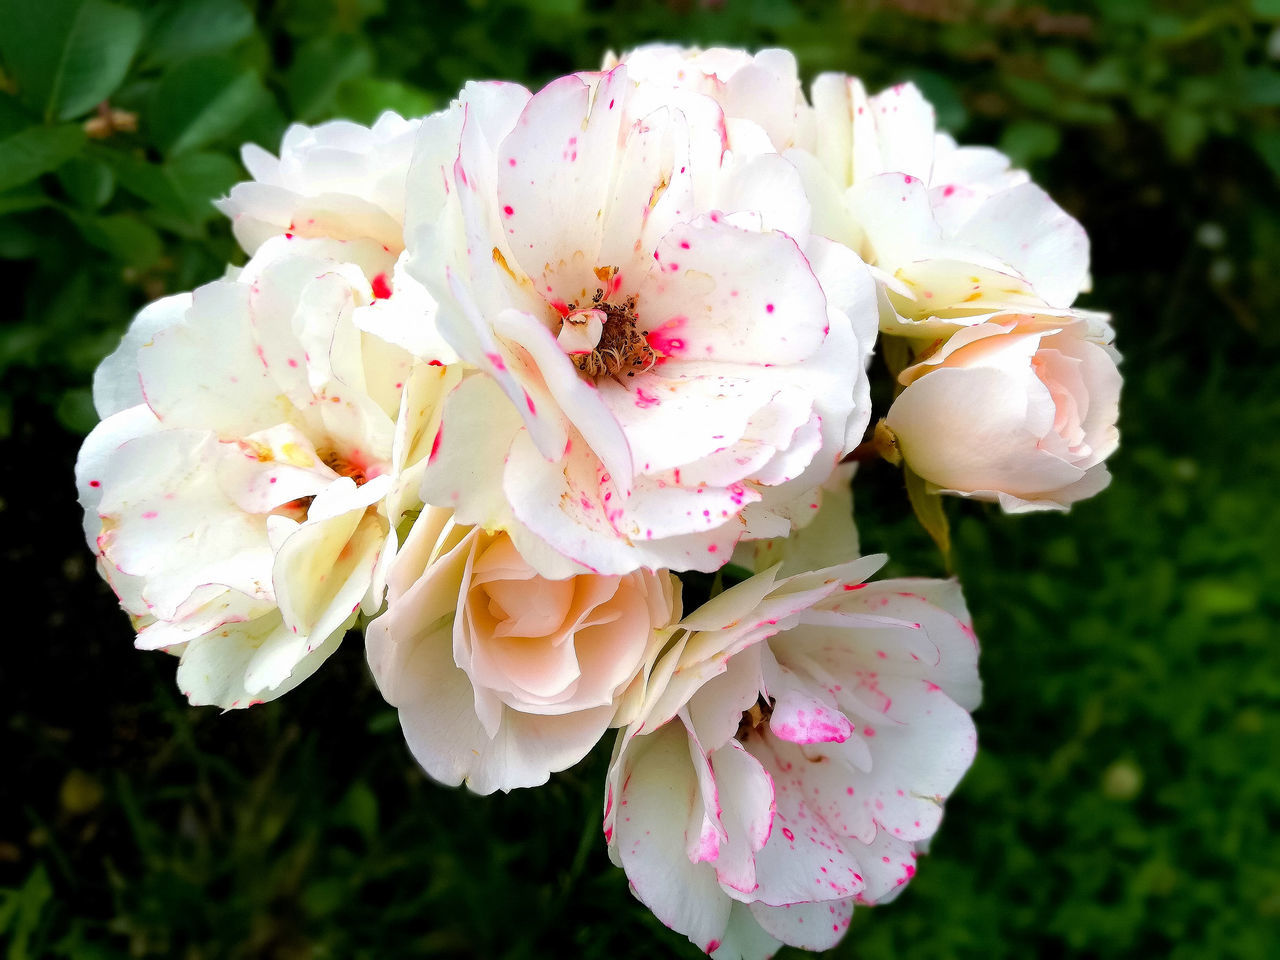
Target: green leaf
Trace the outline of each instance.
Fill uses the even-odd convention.
[[[60,423],[73,434],[84,435],[94,428],[99,419],[93,404],[91,393],[87,388],[73,388],[65,392],[57,404],[55,413]]]
[[[73,158],[58,169],[57,176],[60,184],[69,198],[87,210],[96,210],[103,206],[110,200],[115,188],[115,177],[110,167],[100,160],[77,156]]]
[[[254,32],[253,14],[239,0],[187,0],[182,3],[167,5],[154,17],[145,47],[144,62],[147,66],[166,65],[198,56],[226,51]]]
[[[112,168],[121,187],[138,197],[142,198],[157,208],[182,216],[188,213],[184,200],[171,180],[167,177],[163,166],[114,150],[99,148],[94,150],[94,156],[100,158]]]
[[[237,163],[225,155],[206,152],[184,153],[163,164],[157,164],[115,151],[99,150],[94,154],[110,166],[124,189],[149,202],[156,212],[186,223],[202,223],[218,214],[211,201],[227,192],[231,186],[243,178],[243,172]]]
[[[340,819],[356,829],[363,837],[367,843],[372,843],[378,833],[379,810],[377,798],[367,784],[357,781],[349,789],[342,802],[342,807],[339,813]]]
[[[166,72],[153,90],[147,116],[151,138],[166,154],[174,155],[206,145],[232,132],[268,95],[257,74],[229,59],[208,57],[185,61]]]
[[[1060,135],[1057,128],[1051,124],[1033,120],[1020,120],[1012,123],[1006,128],[999,142],[999,149],[1010,157],[1016,166],[1025,166],[1037,160],[1052,156],[1057,150],[1060,144]]]
[[[1271,107],[1280,105],[1280,71],[1265,69],[1252,69],[1244,72],[1244,82],[1245,102],[1256,106]]]
[[[327,112],[340,86],[345,82],[367,73],[372,68],[372,57],[368,49],[354,42],[348,37],[326,36],[310,41],[299,51],[285,76],[285,89],[294,112],[300,118],[306,120],[318,119]]]
[[[30,184],[8,191],[0,193],[0,218],[6,214],[21,212],[50,205],[52,201],[37,185]]]
[[[4,93],[0,93],[0,138],[6,137],[34,125],[38,124],[39,120],[23,107],[16,98]]]
[[[1181,106],[1175,106],[1165,117],[1164,129],[1166,140],[1173,155],[1176,159],[1183,161],[1189,160],[1207,136],[1205,120],[1201,113]]]
[[[134,10],[101,0],[0,0],[0,51],[17,82],[22,99],[47,119],[70,119],[84,114],[119,88],[142,37],[142,19]]]
[[[1270,20],[1280,20],[1280,0],[1251,0],[1251,9],[1253,14],[1260,18]]]
[[[1280,179],[1280,130],[1262,130],[1254,133],[1252,140],[1253,147],[1268,166],[1275,177]]]
[[[21,888],[11,891],[4,891],[5,896],[0,909],[0,928],[6,935],[8,946],[6,956],[11,960],[26,960],[34,955],[29,953],[27,948],[33,936],[40,927],[40,919],[45,907],[53,899],[53,889],[43,865],[39,865],[31,873]]]
[[[0,260],[25,260],[37,257],[41,250],[43,238],[37,230],[33,229],[26,218],[15,216],[0,216]],[[14,332],[23,330],[22,324],[5,331],[6,335],[12,336]]]
[[[401,82],[367,77],[358,77],[343,84],[333,99],[332,110],[334,115],[344,117],[369,126],[385,111],[392,110],[404,117],[413,117],[425,115],[437,107],[436,99],[424,91]]]
[[[60,166],[80,152],[86,138],[82,128],[72,124],[49,127],[32,127],[0,140],[0,191],[26,183]]]
[[[159,260],[163,250],[161,240],[154,228],[129,215],[119,214],[103,217],[87,217],[73,214],[72,219],[78,225],[85,240],[91,244],[108,253],[126,265],[141,270],[151,267]]]
[[[904,465],[903,474],[909,501],[918,520],[934,541],[942,554],[947,568],[951,569],[951,544],[949,523],[943,507],[941,495],[929,490],[927,482],[908,467]]]
[[[225,154],[205,153],[189,153],[176,158],[166,165],[166,175],[183,201],[193,218],[203,221],[218,215],[218,211],[211,205],[214,199],[226,195],[232,185],[243,179],[242,168]]]

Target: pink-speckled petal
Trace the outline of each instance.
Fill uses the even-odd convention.
[[[363,601],[372,581],[373,571],[387,533],[386,520],[367,510],[350,478],[342,478],[321,494],[312,505],[314,515],[324,508],[321,498],[342,494],[345,502],[335,508],[350,507],[331,516],[310,519],[289,536],[278,550],[273,568],[273,583],[282,614],[290,630],[316,641],[326,636],[351,615]]]
[[[731,900],[721,890],[713,867],[706,863],[692,863],[687,855],[685,830],[698,789],[683,725],[673,724],[633,741],[622,777],[613,843],[636,896],[665,924],[704,948],[722,939],[729,916]]]
[[[623,113],[621,100],[630,84],[622,67],[604,77],[593,95],[587,83],[572,75],[554,81],[531,98],[511,133],[499,144],[496,197],[512,252],[540,292],[550,286],[554,296],[563,300],[587,300],[597,284],[594,274],[601,242],[601,213],[606,204]]]
[[[502,491],[502,469],[512,442],[523,426],[521,419],[492,378],[471,375],[463,379],[445,399],[441,426],[433,440],[420,491],[425,503],[453,509],[459,522],[479,524],[491,528],[506,526],[511,514],[511,508]]]
[[[782,233],[745,230],[709,216],[673,228],[662,240],[654,254],[655,259],[639,288],[637,312],[651,347],[674,362],[707,360],[765,365],[794,363],[811,355],[822,345],[827,326],[825,297],[809,265],[794,240]]]
[[[864,887],[859,843],[844,836],[824,818],[807,784],[809,761],[800,747],[778,739],[766,731],[749,737],[746,746],[772,778],[775,792],[776,813],[769,841],[756,855],[757,901],[772,905],[801,902],[838,900],[856,896]]]
[[[757,889],[755,853],[767,843],[773,823],[774,801],[772,781],[758,761],[735,740],[731,739],[724,746],[714,751],[710,757],[721,801],[721,819],[726,835],[715,861],[716,874],[721,883],[747,900]]]
[[[150,341],[159,332],[182,321],[193,300],[190,293],[182,293],[158,300],[144,307],[134,318],[116,350],[103,361],[95,371],[93,379],[93,396],[95,408],[102,419],[144,402],[139,375],[137,357],[138,350]]]
[[[767,934],[791,946],[813,951],[827,950],[839,943],[848,929],[855,901],[849,898],[831,901],[794,903],[778,906],[772,906],[759,902],[751,904],[749,909],[754,919]]]
[[[209,432],[173,430],[139,437],[119,447],[101,478],[102,498],[97,508],[103,521],[97,547],[111,563],[125,573],[148,578],[143,594],[157,616],[169,620],[194,589],[208,583],[220,583],[251,596],[270,597],[271,551],[267,541],[265,517],[243,513],[222,490],[217,480],[219,460],[233,454]]]
[[[709,952],[713,960],[769,960],[782,944],[779,940],[767,933],[755,919],[749,905],[734,901],[723,938]]]

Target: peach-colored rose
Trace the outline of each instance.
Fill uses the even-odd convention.
[[[638,570],[623,576],[583,575],[561,580],[539,578],[506,535],[455,523],[449,510],[428,507],[418,519],[388,575],[388,608],[365,632],[370,666],[383,695],[397,708],[411,751],[430,775],[449,784],[465,782],[478,793],[537,785],[581,759],[607,730],[615,715],[617,700],[670,633],[663,630],[681,616],[679,581],[667,571]]]
[[[909,468],[943,492],[996,501],[1008,512],[1068,508],[1070,504],[1103,490],[1110,478],[1104,461],[1118,446],[1117,416],[1121,379],[1114,352],[1091,331],[1087,319],[1018,314],[1002,316],[959,330],[926,359],[903,371],[899,380],[906,386],[885,419]]]

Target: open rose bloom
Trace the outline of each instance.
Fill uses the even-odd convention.
[[[823,950],[842,938],[854,908],[890,901],[906,884],[976,750],[977,641],[955,580],[869,579],[885,558],[860,556],[852,502],[871,448],[904,465],[933,492],[997,502],[1006,510],[1063,509],[1106,486],[1121,387],[1109,318],[1075,303],[1090,284],[1085,230],[996,150],[960,145],[935,128],[932,107],[910,84],[870,96],[856,78],[826,73],[806,93],[789,52],[644,47],[531,91],[510,82],[475,82],[433,116],[290,127],[277,155],[250,144],[242,154],[251,177],[218,202],[249,259],[217,280],[145,306],[93,381],[100,424],[85,441],[76,469],[88,543],[144,648],[178,655],[178,686],[191,703],[241,709],[280,696],[314,673],[353,627],[362,630],[373,682],[398,713],[410,756],[434,779],[482,793],[536,787],[613,739],[604,791],[604,840],[640,902],[716,958],[765,958],[782,944]],[[884,376],[889,406],[872,411],[871,376]]]
[[[955,583],[921,580],[862,582],[882,556],[776,581],[771,570],[725,592],[685,621],[684,633],[648,674],[642,706],[617,741],[607,788],[605,823],[612,858],[626,870],[634,891],[662,920],[716,957],[765,957],[781,943],[822,950],[841,939],[854,906],[888,900],[915,874],[916,846],[938,829],[944,800],[973,760],[977,740],[968,713],[979,700],[976,641]]]

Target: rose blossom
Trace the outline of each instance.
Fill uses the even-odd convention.
[[[215,203],[232,221],[233,232],[245,251],[253,255],[267,238],[287,233],[297,236],[376,240],[395,256],[403,249],[405,182],[419,120],[407,120],[388,110],[370,128],[343,119],[310,127],[295,123],[286,130],[278,158],[254,143],[242,147],[242,161],[254,179],[233,186],[228,197]]]
[[[1041,301],[1054,308],[1067,308],[1088,284],[1089,241],[1082,227],[1021,171],[1011,170],[1008,158],[989,147],[957,146],[952,137],[936,131],[933,108],[913,84],[901,84],[868,98],[858,79],[825,73],[813,85],[818,137],[815,150],[844,193],[843,207],[851,219],[855,248],[879,270],[898,318],[883,325],[885,333],[902,333],[897,324],[924,321],[943,307],[962,302],[974,314]]]
[[[424,500],[456,510],[459,521],[510,530],[522,554],[544,575],[560,577],[585,570],[617,575],[639,567],[714,570],[724,563],[739,538],[782,535],[841,456],[859,441],[869,413],[864,365],[877,319],[872,283],[855,254],[808,231],[808,206],[795,167],[775,153],[726,152],[723,116],[711,99],[693,94],[671,105],[620,67],[605,75],[562,77],[535,95],[509,84],[471,84],[449,113],[425,120],[411,174],[408,269],[440,302],[439,332],[478,375],[467,377],[447,402],[438,450],[424,482]],[[635,119],[633,103],[644,103],[648,112]]]
[[[989,147],[959,146],[948,134],[937,131],[933,107],[909,82],[869,97],[858,78],[829,72],[813,81],[811,108],[800,93],[793,57],[787,51],[683,48],[650,44],[606,60],[606,66],[620,62],[650,85],[697,92],[715,100],[725,114],[727,143],[734,149],[769,149],[783,154],[800,176],[812,210],[811,230],[857,251],[871,265],[881,287],[883,331],[888,334],[933,339],[1001,310],[1066,308],[1088,283],[1088,241],[1083,229],[1001,153]]]
[[[619,735],[609,776],[604,825],[612,860],[625,869],[634,892],[662,921],[717,958],[765,958],[782,943],[816,950],[829,948],[842,938],[854,905],[890,900],[915,872],[916,845],[937,831],[944,800],[973,760],[976,742],[969,711],[978,705],[977,645],[956,583],[908,579],[862,583],[884,558],[867,559],[778,581],[771,570],[733,587],[684,620],[685,631],[649,672],[630,725]]]
[[[383,694],[399,711],[403,730],[414,755],[430,775],[452,786],[464,781],[478,794],[537,785],[584,757],[614,719],[616,701],[670,633],[666,628],[680,615],[680,582],[667,571],[640,570],[620,576],[581,575],[561,580],[544,580],[520,555],[507,535],[455,523],[448,509],[428,508],[416,521],[388,576],[388,609],[366,628],[369,664]]]
[[[672,90],[685,90],[713,99],[724,115],[730,149],[741,150],[750,138],[766,136],[771,152],[782,153],[794,146],[808,146],[814,137],[814,112],[805,99],[794,54],[785,49],[765,49],[753,54],[736,48],[685,48],[664,44],[647,44],[619,56],[606,54],[603,69],[607,71],[624,63],[631,78],[649,91],[668,91],[659,95],[670,99]]]
[[[228,196],[214,204],[232,219],[233,233],[246,251],[253,255],[268,238],[279,236],[374,241],[387,256],[368,277],[374,297],[371,302],[356,309],[355,326],[406,349],[417,359],[442,365],[457,362],[457,355],[440,338],[435,327],[435,300],[404,271],[404,230],[406,181],[420,119],[406,120],[388,110],[369,128],[341,119],[316,126],[290,125],[283,138],[279,159],[252,143],[242,147],[242,161],[255,179],[232,186]]]
[[[95,377],[95,402],[104,419],[86,440],[76,466],[88,541],[99,557],[99,568],[135,621],[138,647],[182,653],[178,682],[191,701],[238,708],[280,695],[307,676],[333,651],[362,603],[374,611],[381,603],[379,566],[395,552],[394,528],[404,510],[417,504],[418,477],[438,422],[439,399],[457,380],[456,370],[413,363],[408,353],[356,329],[353,314],[375,298],[367,277],[390,266],[390,255],[374,242],[279,237],[268,241],[236,277],[146,307]]]
[[[899,379],[905,386],[885,419],[909,468],[944,492],[998,502],[1009,512],[1064,508],[1105,488],[1110,478],[1104,460],[1117,448],[1119,435],[1116,426],[1121,379],[1112,349],[1090,338],[1088,320],[1009,314],[959,330],[923,360],[903,371]]]

